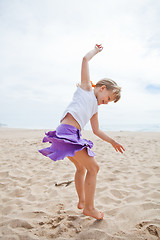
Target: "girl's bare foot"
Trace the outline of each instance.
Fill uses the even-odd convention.
[[[77,206],[79,210],[80,209],[84,209],[85,205],[85,203],[83,202],[79,202]]]
[[[90,210],[86,209],[83,210],[83,214],[87,216],[90,216],[97,219],[98,220],[99,220],[103,219],[104,215],[104,213],[94,208]]]

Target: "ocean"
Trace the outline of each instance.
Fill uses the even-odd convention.
[[[160,132],[160,124],[114,124],[106,124],[102,122],[100,124],[100,129],[103,131],[124,131],[141,132]],[[55,129],[58,125],[59,123],[55,124],[48,124],[36,126],[31,124],[31,125],[20,124],[10,125],[0,124],[0,127],[12,128],[35,129]],[[85,127],[84,130],[91,130],[91,127],[89,122]]]
[[[109,125],[102,125],[101,128],[103,128],[104,131],[129,131],[146,132],[160,132],[160,124],[111,124]]]
[[[160,124],[102,124],[104,123],[100,124],[100,129],[104,131],[124,131],[141,132],[160,132]],[[86,128],[84,129],[88,130],[91,130],[91,127],[87,124]]]

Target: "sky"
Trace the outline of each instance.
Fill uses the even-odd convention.
[[[5,124],[9,127],[54,129],[59,123],[60,118],[63,112],[72,99],[73,94],[76,89],[76,84],[80,82],[81,74],[81,64],[83,56],[94,47],[96,43],[102,44],[104,48],[102,52],[96,55],[89,63],[91,80],[95,83],[103,78],[108,77],[116,81],[118,85],[122,87],[122,96],[119,102],[101,106],[99,106],[99,118],[100,126],[104,129],[107,125],[144,124],[160,124],[160,13],[160,0],[101,0],[97,1],[93,0],[14,0],[0,0],[0,107],[0,123]]]

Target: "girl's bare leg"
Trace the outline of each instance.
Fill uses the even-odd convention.
[[[85,193],[84,184],[85,180],[86,168],[79,164],[78,163],[74,158],[75,157],[68,157],[70,161],[71,160],[74,163],[76,167],[75,180],[75,185],[77,193],[79,198],[79,202],[77,207],[80,209],[83,209],[85,205]]]
[[[97,219],[103,219],[104,215],[105,214],[101,212],[94,207],[94,199],[96,184],[96,179],[98,171],[99,171],[99,167],[97,163],[93,157],[88,156],[86,148],[81,151],[79,151],[75,153],[74,159],[72,159],[72,162],[76,162],[87,169],[87,172],[84,185],[85,199],[85,204],[83,212],[83,214],[89,216],[93,217]]]

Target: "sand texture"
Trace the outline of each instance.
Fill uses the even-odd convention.
[[[7,240],[46,240],[50,239],[65,240],[71,239],[80,240],[86,239],[101,240],[156,240],[160,239],[160,133],[115,132],[108,132],[108,135],[114,138],[125,147],[126,151],[123,155],[114,151],[111,145],[101,140],[88,131],[82,132],[83,137],[91,139],[94,143],[94,150],[96,154],[96,159],[100,166],[100,170],[98,174],[95,201],[96,207],[105,213],[104,219],[99,221],[83,215],[81,210],[77,209],[77,197],[73,180],[74,180],[75,166],[67,159],[55,162],[41,155],[37,150],[49,145],[41,143],[45,130],[25,130],[0,128],[0,196],[1,200],[0,205],[1,212],[0,219],[0,239]],[[67,184],[62,182],[72,181]]]

